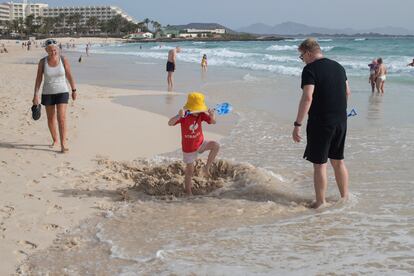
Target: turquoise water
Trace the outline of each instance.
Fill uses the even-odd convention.
[[[132,55],[144,58],[166,59],[167,51],[179,45],[182,49],[177,61],[200,63],[203,54],[207,54],[209,66],[225,66],[286,75],[300,75],[303,64],[298,57],[297,47],[303,39],[290,39],[282,41],[244,42],[192,42],[162,43],[139,43],[114,45],[102,47],[94,46],[94,53],[107,53]],[[318,39],[326,56],[334,59],[341,63],[347,70],[348,74],[352,76],[364,76],[368,74],[368,64],[375,58],[382,57],[389,70],[389,74],[398,81],[408,81],[414,77],[414,68],[405,66],[414,58],[414,38],[334,38],[324,39]]]

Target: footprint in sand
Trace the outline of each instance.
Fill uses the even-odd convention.
[[[4,233],[7,229],[4,225],[4,224],[2,221],[0,224],[0,237],[1,239],[5,239],[5,235]]]
[[[5,219],[10,218],[15,211],[15,208],[11,206],[7,206],[7,205],[0,208],[0,214],[3,219]]]
[[[60,226],[56,224],[48,224],[44,226],[45,229],[50,231],[57,230],[59,227],[60,229]]]
[[[38,245],[32,242],[25,240],[20,240],[18,243],[18,244],[23,246],[27,249],[35,249],[39,246]]]

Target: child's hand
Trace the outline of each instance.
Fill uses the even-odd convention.
[[[180,109],[178,113],[179,117],[183,118],[185,114],[185,111],[182,109]]]

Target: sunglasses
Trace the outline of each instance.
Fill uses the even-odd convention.
[[[299,60],[300,58],[303,62],[304,58],[305,53],[304,53],[300,55],[299,58]]]
[[[52,38],[51,40],[47,40],[45,43],[46,46],[54,44],[53,45],[57,44],[58,43],[54,40]]]

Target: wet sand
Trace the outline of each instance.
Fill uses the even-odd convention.
[[[67,115],[69,139],[68,144],[70,150],[68,154],[59,154],[59,148],[50,148],[51,140],[47,127],[45,110],[43,108],[41,120],[37,121],[31,119],[30,109],[38,60],[45,55],[43,49],[33,47],[32,51],[26,51],[13,42],[5,42],[10,54],[0,54],[0,95],[2,99],[2,107],[0,111],[0,239],[1,246],[0,255],[0,275],[13,274],[18,264],[35,252],[47,248],[59,233],[64,233],[79,224],[80,221],[110,207],[114,200],[122,199],[122,195],[115,191],[123,186],[96,176],[97,156],[109,156],[114,160],[131,160],[141,157],[149,157],[178,149],[180,145],[179,129],[167,127],[167,117],[134,108],[128,108],[112,102],[114,96],[137,95],[165,95],[165,92],[129,90],[78,84],[79,97],[76,102],[70,102]],[[75,80],[79,80],[78,71],[74,67],[73,72]],[[210,134],[216,139],[220,139],[220,135]]]

